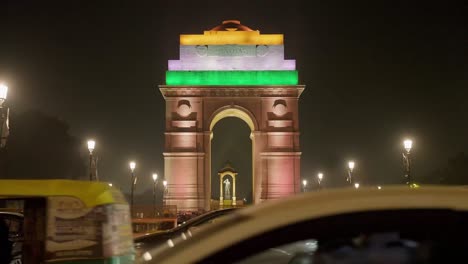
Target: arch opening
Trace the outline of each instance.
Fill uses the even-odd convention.
[[[236,205],[249,204],[253,202],[253,190],[254,168],[253,146],[254,148],[252,133],[256,127],[255,123],[251,116],[245,111],[235,108],[227,108],[216,113],[210,124],[210,132],[211,134],[210,147],[211,180],[210,178],[212,204],[217,204],[222,194],[220,189],[221,183],[218,174],[221,169],[228,163],[237,171],[238,175],[236,178]],[[228,206],[229,202],[223,201]]]
[[[249,127],[251,131],[253,131],[257,130],[257,126],[253,119],[253,115],[246,110],[238,107],[229,107],[231,108],[226,108],[216,113],[215,114],[210,124],[210,131],[212,132],[215,125],[221,120],[228,117],[236,117],[244,121]]]

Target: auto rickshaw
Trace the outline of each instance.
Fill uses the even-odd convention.
[[[0,180],[0,209],[20,211],[24,216],[22,235],[23,237],[21,262],[14,263],[37,264],[47,263],[68,264],[125,264],[134,262],[135,254],[129,206],[121,192],[104,182],[98,182],[67,180]]]

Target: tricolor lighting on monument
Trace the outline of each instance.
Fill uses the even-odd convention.
[[[227,20],[220,25],[206,32],[202,35],[180,35],[180,60],[169,60],[166,75],[166,85],[186,86],[195,85],[199,86],[228,85],[298,85],[298,74],[296,70],[295,60],[284,60],[283,34],[262,34],[257,30],[253,30],[241,24],[235,20]]]

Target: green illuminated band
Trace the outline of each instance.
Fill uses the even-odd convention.
[[[169,85],[241,85],[298,85],[298,71],[166,71],[166,84]]]

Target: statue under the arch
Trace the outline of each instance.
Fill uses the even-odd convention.
[[[227,178],[223,181],[224,185],[224,196],[226,199],[230,199],[231,198],[230,189],[231,187],[230,186],[231,184],[228,178]]]
[[[220,182],[220,192],[219,205],[220,207],[229,206],[237,206],[236,193],[236,181],[238,173],[232,166],[228,160],[222,169],[218,171],[218,174]],[[230,178],[232,178],[232,197],[231,194],[231,183]]]

